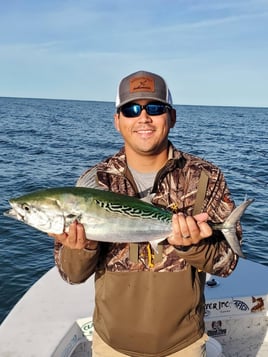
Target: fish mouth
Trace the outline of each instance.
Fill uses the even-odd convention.
[[[24,216],[20,214],[19,213],[18,211],[13,208],[10,208],[12,209],[3,212],[3,215],[7,217],[12,218],[17,220],[22,221],[24,220]]]

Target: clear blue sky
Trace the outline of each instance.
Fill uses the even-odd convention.
[[[268,107],[268,0],[103,0],[0,0],[0,96],[93,100],[114,101],[117,84],[121,77],[140,69],[149,70],[160,74],[167,80],[176,104],[255,106]]]

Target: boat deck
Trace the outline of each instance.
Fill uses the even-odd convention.
[[[92,322],[91,318],[94,307],[94,277],[90,278],[86,283],[77,285],[69,285],[61,279],[56,268],[53,268],[34,284],[17,304],[0,326],[0,357],[27,357],[31,356],[46,357],[50,356],[57,357],[83,357],[91,355],[90,348],[91,344]],[[238,266],[234,273],[229,278],[208,277],[208,281],[216,279],[216,285],[212,287],[206,287],[206,327],[208,335],[220,342],[223,348],[223,352],[226,357],[268,357],[268,268],[244,259],[240,259]]]

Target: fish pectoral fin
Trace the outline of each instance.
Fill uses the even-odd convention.
[[[82,215],[83,214],[76,214],[70,213],[64,217],[63,226],[63,228],[64,232],[69,233],[69,226],[76,221],[79,222],[81,221]]]
[[[72,223],[76,221],[80,222],[81,218],[82,218],[82,214],[73,214],[71,213],[69,214],[65,217],[66,223],[68,226]]]
[[[63,233],[65,228],[65,224],[64,217],[61,215],[55,215],[53,218],[53,225],[52,223],[48,229],[47,228],[45,224],[43,228],[42,226],[36,227],[36,228],[44,232],[54,234],[61,234]]]

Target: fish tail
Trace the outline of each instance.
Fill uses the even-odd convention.
[[[227,218],[223,225],[225,227],[235,227],[236,224],[240,219],[249,205],[255,200],[253,199],[249,199],[242,202],[239,206],[235,208]]]
[[[223,224],[221,230],[225,238],[234,252],[241,257],[245,258],[245,257],[241,249],[240,243],[236,233],[236,225],[237,223],[240,219],[249,205],[255,200],[253,199],[249,199],[244,201],[244,202],[234,209]]]

